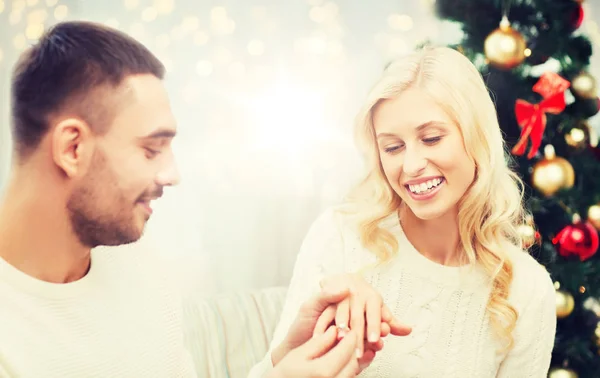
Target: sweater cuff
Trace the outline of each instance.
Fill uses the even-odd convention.
[[[247,378],[264,378],[273,369],[273,365],[270,350],[261,361],[256,365],[252,368]]]

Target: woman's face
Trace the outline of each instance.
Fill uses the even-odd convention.
[[[389,183],[393,189],[417,217],[424,220],[436,219],[450,212],[457,214],[458,210],[457,204],[474,180],[475,172],[475,165],[466,152],[460,130],[440,106],[419,89],[412,88],[405,91],[395,99],[384,100],[374,109],[373,120],[382,167]]]

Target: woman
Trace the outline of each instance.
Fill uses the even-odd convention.
[[[366,319],[369,332],[382,320],[367,305],[374,289],[395,316],[413,327],[409,336],[386,338],[384,346],[360,377],[503,377],[547,377],[556,328],[555,290],[547,271],[522,249],[516,227],[523,222],[522,189],[519,179],[508,167],[503,141],[494,106],[480,74],[466,57],[449,48],[429,48],[406,57],[390,65],[372,90],[358,118],[356,134],[359,145],[367,160],[368,173],[342,206],[325,212],[313,224],[300,250],[287,297],[272,345],[279,345],[303,301],[320,288],[323,278],[336,275],[346,282],[355,283],[352,298],[323,314],[325,324],[334,319],[339,328],[362,328]],[[358,351],[359,356],[365,355],[371,344],[365,340],[365,347]]]

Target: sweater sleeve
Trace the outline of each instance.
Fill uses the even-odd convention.
[[[527,300],[519,314],[514,334],[514,346],[501,364],[497,378],[521,377],[526,378],[545,378],[548,374],[556,331],[556,292],[549,274],[540,266],[536,266],[536,271],[526,280],[519,281],[515,290],[521,293],[528,293]]]
[[[5,368],[3,367],[2,362],[0,359],[0,377],[5,378],[5,377],[7,378],[11,377],[11,376]]]
[[[343,260],[343,241],[340,227],[336,220],[334,209],[329,209],[317,218],[310,228],[302,244],[297,257],[284,305],[267,354],[260,363],[253,367],[248,378],[262,378],[273,368],[272,364],[271,353],[284,339],[302,304],[320,290],[320,280],[327,276],[343,272],[344,268]]]

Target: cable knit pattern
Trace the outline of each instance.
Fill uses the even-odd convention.
[[[514,336],[516,346],[507,354],[497,353],[499,346],[491,329],[486,311],[486,306],[490,291],[490,280],[479,266],[450,267],[441,265],[429,260],[415,250],[403,233],[396,215],[390,216],[380,225],[394,234],[399,243],[398,254],[385,265],[374,267],[375,257],[361,246],[357,231],[348,217],[330,209],[316,220],[307,234],[299,253],[283,311],[270,346],[270,351],[283,340],[302,303],[319,289],[319,282],[322,277],[342,272],[363,272],[365,278],[381,295],[396,317],[413,326],[413,332],[407,337],[386,337],[384,349],[378,353],[372,364],[361,373],[360,377],[395,378],[467,378],[545,378],[548,372],[556,327],[555,304],[555,291],[551,280],[545,269],[525,252],[511,256],[514,266],[514,279],[509,299],[519,314]],[[261,377],[272,368],[270,353],[250,373],[251,378]]]

